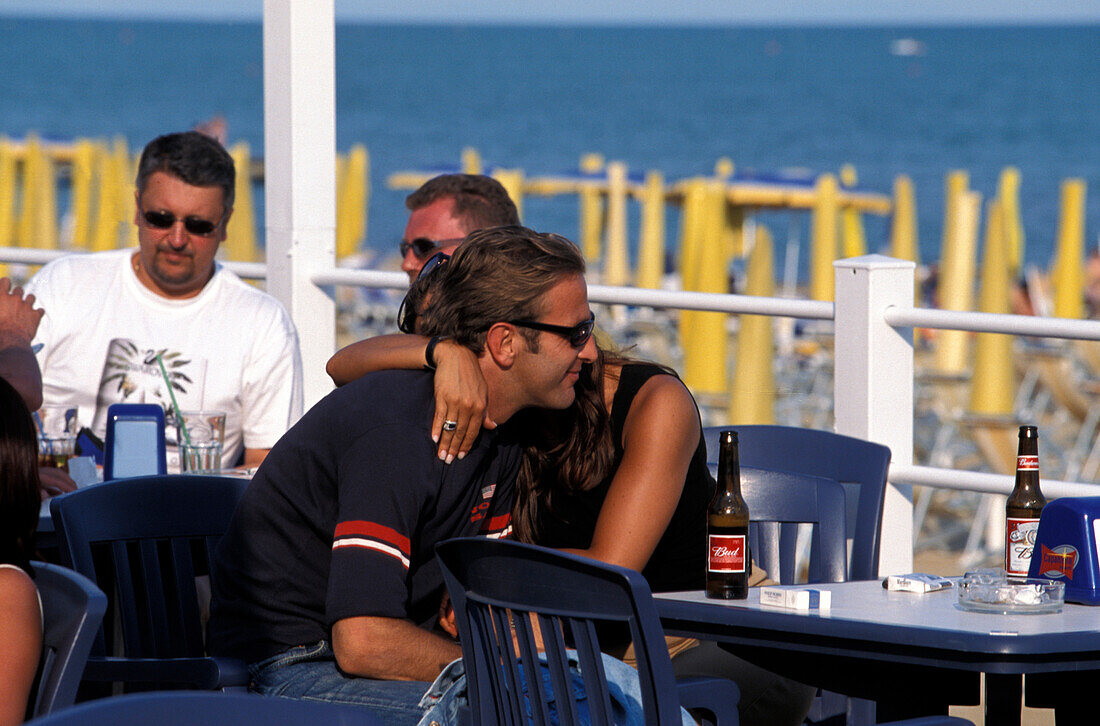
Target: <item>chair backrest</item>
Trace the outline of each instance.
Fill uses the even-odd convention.
[[[104,447],[104,480],[142,476],[163,475],[167,473],[164,411],[159,405],[139,403],[133,404],[117,403],[109,406]]]
[[[809,583],[840,582],[847,580],[846,512],[844,488],[837,482],[829,479],[751,467],[741,467],[741,490],[750,512],[750,547],[754,561],[766,571],[771,579],[783,585],[797,582],[796,561],[799,524],[813,524],[808,575]]]
[[[33,716],[38,717],[72,705],[75,701],[77,690],[86,661],[107,606],[107,598],[89,579],[72,570],[55,565],[36,561],[32,563],[35,571],[35,580],[43,610],[43,653],[34,697]]]
[[[719,430],[733,429],[738,432],[741,467],[754,467],[827,478],[841,483],[846,488],[847,536],[851,543],[849,562],[849,580],[877,579],[881,536],[881,523],[886,481],[890,462],[890,449],[883,445],[825,431],[780,426],[755,425],[708,427],[704,429],[709,461],[717,459]]]
[[[472,722],[505,726],[523,723],[550,724],[549,703],[556,704],[558,723],[565,725],[579,723],[566,649],[566,636],[576,650],[590,719],[593,724],[611,723],[611,707],[596,623],[610,622],[629,630],[634,646],[646,724],[681,724],[680,702],[663,633],[646,580],[637,572],[545,548],[511,541],[464,537],[437,544],[437,555],[454,608],[462,645]],[[523,676],[533,670],[525,665],[538,662],[538,649],[530,615],[537,616],[549,677]]]
[[[341,704],[248,694],[235,694],[192,691],[188,692],[160,692],[123,695],[89,701],[32,722],[36,726],[145,726],[149,724],[160,726],[205,726],[209,724],[232,724],[236,726],[298,726],[305,723],[314,726],[382,726],[383,721],[365,709]]]
[[[247,485],[247,480],[226,477],[169,475],[118,480],[95,485],[54,498],[50,505],[63,561],[98,584],[117,607],[122,626],[125,655],[130,658],[171,658],[204,656],[204,641],[196,576],[209,574],[215,548],[228,527],[236,506]],[[106,654],[105,640],[99,636],[93,653]]]

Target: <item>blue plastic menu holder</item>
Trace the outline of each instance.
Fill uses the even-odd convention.
[[[111,404],[108,410],[104,457],[104,481],[140,476],[163,475],[167,473],[165,436],[165,422],[163,408],[154,404],[120,404]]]
[[[1090,605],[1100,604],[1100,569],[1097,544],[1100,539],[1100,497],[1088,497],[1076,498],[1066,497],[1049,502],[1042,510],[1028,576],[1065,582],[1065,600]]]

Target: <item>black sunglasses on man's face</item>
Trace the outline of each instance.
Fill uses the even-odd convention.
[[[458,238],[438,240],[434,240],[424,237],[418,237],[410,241],[406,241],[402,240],[399,244],[399,251],[402,259],[412,250],[416,257],[422,260],[426,259],[434,252],[445,245],[461,241],[462,238]]]
[[[508,321],[510,324],[531,329],[554,333],[565,338],[576,350],[585,347],[593,332],[594,326],[594,315],[588,319],[574,326],[563,326],[531,321]]]
[[[193,235],[206,237],[212,235],[220,224],[221,220],[215,222],[195,216],[187,216],[181,220],[187,232]],[[151,227],[162,230],[170,229],[179,218],[171,212],[163,211],[148,211],[142,210],[141,213],[147,224]]]

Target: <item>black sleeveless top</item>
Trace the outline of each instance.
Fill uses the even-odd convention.
[[[706,510],[713,496],[716,484],[708,469],[704,441],[700,432],[700,440],[689,466],[682,494],[668,526],[642,572],[654,593],[704,588],[707,553],[706,540]],[[650,364],[625,364],[621,370],[619,384],[614,396],[610,416],[615,453],[613,473],[594,488],[556,499],[553,512],[541,511],[538,515],[539,544],[553,548],[587,549],[591,544],[597,519],[613,477],[623,457],[622,439],[624,424],[632,402],[642,385],[654,375],[668,375],[665,370]]]

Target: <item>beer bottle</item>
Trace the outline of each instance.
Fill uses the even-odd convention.
[[[719,468],[716,492],[708,510],[708,562],[706,582],[706,596],[711,598],[734,599],[745,599],[748,594],[748,579],[751,572],[751,561],[748,545],[749,510],[741,494],[737,432],[723,430],[720,434]]]
[[[1019,444],[1014,488],[1008,498],[1006,506],[1006,540],[1005,569],[1009,577],[1027,578],[1040,516],[1046,501],[1041,491],[1038,460],[1037,427],[1024,425],[1019,428]]]

